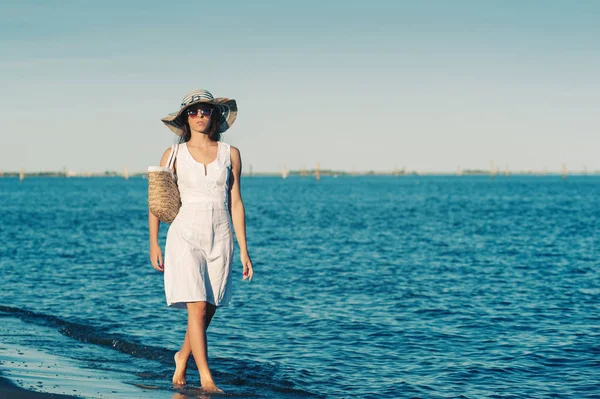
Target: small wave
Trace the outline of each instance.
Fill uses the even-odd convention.
[[[137,343],[132,339],[123,335],[109,332],[106,328],[102,327],[71,322],[52,315],[48,315],[14,307],[0,305],[0,315],[16,317],[25,322],[48,327],[55,328],[62,334],[83,343],[88,343],[105,347],[136,357],[160,362],[166,365],[171,365],[175,351],[164,348]],[[220,365],[221,371],[213,371],[214,375],[228,380],[235,385],[241,385],[252,386],[256,388],[302,396],[320,397],[322,395],[296,388],[291,381],[293,377],[276,365],[266,363],[251,363],[246,361],[221,358],[215,359]],[[191,362],[190,369],[195,369],[195,365]]]
[[[128,341],[125,337],[114,333],[109,333],[107,329],[99,326],[86,325],[67,321],[54,316],[35,312],[18,308],[0,305],[0,311],[16,317],[26,322],[57,328],[60,333],[83,343],[89,343],[111,348],[130,355],[151,360],[163,361],[172,359],[174,352],[165,348],[143,345]]]

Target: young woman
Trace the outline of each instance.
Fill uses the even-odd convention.
[[[207,90],[195,90],[185,95],[178,112],[162,119],[163,123],[176,134],[180,136],[175,167],[182,205],[178,214],[167,232],[164,263],[158,241],[159,219],[149,211],[150,259],[155,269],[164,273],[164,281],[167,306],[187,309],[188,315],[187,331],[182,347],[175,355],[175,372],[172,380],[175,385],[185,384],[187,360],[192,352],[200,375],[201,385],[205,390],[222,392],[214,383],[208,364],[206,331],[218,307],[228,306],[231,298],[231,268],[234,247],[231,227],[232,223],[239,246],[244,280],[252,281],[253,269],[246,245],[245,213],[240,191],[240,182],[242,166],[240,153],[237,148],[220,141],[221,135],[236,121],[237,107],[235,100],[224,98],[214,98]],[[161,166],[165,166],[171,153],[171,147],[162,154]]]

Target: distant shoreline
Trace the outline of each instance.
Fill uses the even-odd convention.
[[[540,171],[517,171],[508,173],[495,173],[491,175],[489,171],[477,170],[464,170],[459,173],[455,172],[418,171],[396,172],[365,171],[359,172],[335,171],[326,170],[319,172],[319,176],[346,177],[369,176],[389,176],[400,177],[417,176],[484,176],[501,178],[515,176],[600,176],[600,171],[586,172],[573,171],[564,174],[560,172]],[[130,173],[126,175],[122,173],[112,171],[108,171],[103,173],[75,173],[53,172],[6,172],[0,173],[0,178],[20,178],[40,177],[67,178],[91,178],[98,177],[137,178],[147,178],[147,172]],[[254,172],[250,173],[246,172],[241,175],[247,177],[283,177],[282,172]],[[313,170],[308,170],[304,171],[289,171],[284,177],[314,177],[318,174]]]

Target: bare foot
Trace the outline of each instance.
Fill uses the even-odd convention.
[[[180,358],[180,352],[176,352],[174,356],[175,364],[175,371],[172,380],[173,384],[178,385],[186,385],[186,374],[187,362]]]
[[[205,382],[205,381],[201,379],[201,384],[203,391],[214,393],[224,393],[224,391],[217,387],[212,379]]]

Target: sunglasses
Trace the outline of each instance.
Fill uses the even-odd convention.
[[[205,108],[200,108],[198,109],[188,110],[186,114],[192,118],[195,118],[199,116],[199,114],[200,114],[205,117],[209,117],[213,114],[213,109]]]

